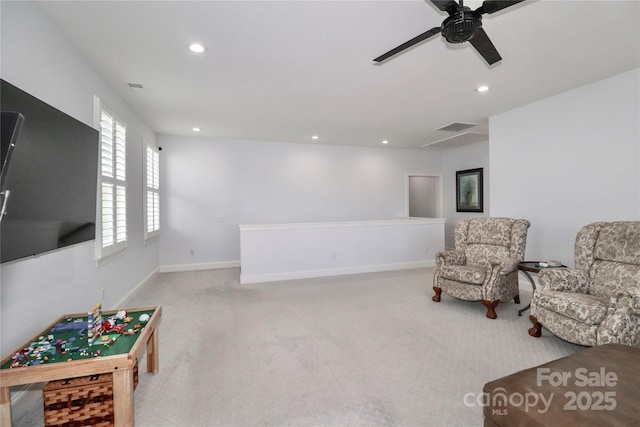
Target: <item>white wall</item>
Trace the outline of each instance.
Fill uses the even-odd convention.
[[[490,216],[490,206],[489,199],[490,191],[489,156],[489,141],[485,141],[450,149],[444,152],[442,156],[442,162],[444,185],[444,214],[447,219],[445,226],[445,245],[447,249],[454,249],[454,230],[455,226],[460,220],[471,217]],[[456,212],[456,171],[471,169],[483,168],[483,213]]]
[[[1,285],[0,289],[1,351],[3,355],[21,344],[23,340],[45,327],[61,314],[86,311],[100,299],[101,289],[105,290],[104,307],[111,307],[158,268],[158,242],[143,244],[142,223],[142,137],[154,142],[155,135],[121,100],[99,75],[68,42],[61,31],[52,25],[33,2],[3,2],[1,6],[1,74],[2,78],[42,100],[89,125],[93,125],[93,94],[97,95],[128,122],[128,214],[129,246],[125,255],[97,269],[94,264],[94,241],[33,258],[4,264],[0,268]]]
[[[249,283],[386,271],[435,266],[435,253],[444,249],[444,218],[406,218],[387,220],[255,225],[240,225],[241,259],[240,283]]]
[[[491,215],[515,216],[529,219],[532,224],[529,230],[526,255],[528,259],[556,259],[573,266],[573,246],[576,234],[582,226],[595,221],[640,220],[640,69],[636,69],[490,118]]]
[[[240,256],[238,224],[286,223],[391,219],[405,215],[406,173],[440,173],[440,154],[426,151],[394,149],[389,147],[370,148],[258,141],[218,140],[191,137],[158,135],[158,143],[161,148],[162,224],[160,263],[162,267],[182,265],[239,262]]]

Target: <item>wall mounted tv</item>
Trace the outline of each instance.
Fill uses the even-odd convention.
[[[98,131],[49,105],[5,81],[0,79],[0,99],[2,118],[0,133],[2,142],[1,177],[1,191],[2,213],[0,217],[0,257],[2,263],[40,254],[60,248],[95,239],[96,203],[99,139]]]

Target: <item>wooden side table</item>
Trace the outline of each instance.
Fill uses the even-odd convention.
[[[536,289],[536,284],[530,273],[538,274],[541,269],[550,268],[567,267],[564,265],[553,267],[543,267],[539,265],[540,261],[525,261],[519,263],[517,269],[523,272],[529,280],[532,286],[532,296]],[[530,308],[530,303],[518,311],[518,316],[522,316],[522,313]]]
[[[14,355],[31,346],[33,342],[41,341],[41,337],[56,336],[52,329],[57,325],[67,323],[72,319],[83,319],[80,323],[87,324],[87,312],[60,316],[56,321],[9,354],[0,361],[0,425],[11,427],[11,405],[10,386],[28,384],[107,373],[112,373],[114,422],[116,426],[134,426],[134,398],[133,394],[134,380],[134,367],[138,359],[146,350],[147,356],[147,371],[156,374],[159,370],[159,347],[158,330],[162,313],[161,305],[147,307],[124,309],[136,318],[143,312],[148,313],[150,318],[137,334],[121,336],[114,344],[106,346],[95,344],[91,348],[91,354],[84,356],[75,351],[69,354],[70,358],[62,357],[57,360],[20,367],[11,367]],[[103,311],[104,318],[116,314],[119,310]],[[75,341],[78,345],[84,345],[87,341],[86,336]],[[100,357],[94,357],[92,352],[98,348],[101,352]]]

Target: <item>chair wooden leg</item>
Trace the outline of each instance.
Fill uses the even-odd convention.
[[[484,300],[481,300],[482,304],[487,308],[487,312],[486,317],[490,318],[491,319],[496,319],[497,317],[497,313],[496,315],[495,309],[499,303],[499,300],[494,301],[490,301],[486,300],[482,299]]]
[[[538,319],[534,316],[530,315],[529,318],[533,324],[533,327],[528,330],[529,335],[537,338],[541,336],[541,332],[542,326],[537,320]]]
[[[514,301],[516,304],[520,304],[520,299],[519,295],[517,295],[514,297]]]
[[[441,295],[442,289],[438,287],[434,286],[433,289],[435,291],[435,295],[432,297],[432,301],[436,302],[440,302],[441,300]]]

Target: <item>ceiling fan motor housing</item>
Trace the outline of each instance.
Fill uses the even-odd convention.
[[[465,7],[466,10],[460,10],[443,21],[441,32],[446,41],[450,43],[463,43],[473,38],[478,30],[478,29],[482,27],[481,15]]]

